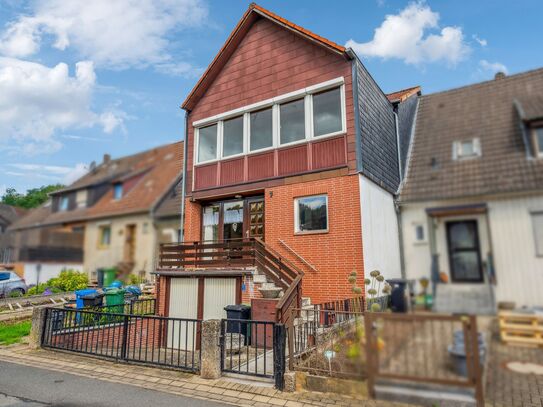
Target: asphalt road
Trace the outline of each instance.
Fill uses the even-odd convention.
[[[66,407],[73,406],[138,407],[186,406],[197,407],[214,407],[225,406],[225,404],[169,394],[133,386],[114,383],[63,373],[14,364],[0,361],[0,407],[25,407],[60,406]]]

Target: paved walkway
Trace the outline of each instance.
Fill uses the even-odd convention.
[[[217,380],[205,380],[196,375],[177,371],[125,364],[72,354],[42,350],[31,350],[25,345],[16,345],[7,347],[0,347],[0,360],[7,362],[19,364],[112,382],[125,384],[168,393],[205,400],[212,400],[239,406],[253,406],[257,407],[270,406],[309,407],[316,406],[320,407],[335,406],[349,407],[408,406],[403,404],[357,398],[330,393],[310,392],[284,393],[267,386],[262,386],[242,383],[224,378]]]
[[[533,348],[505,345],[494,339],[491,343],[491,358],[488,365],[486,391],[485,390],[487,406],[506,407],[543,407],[543,374],[537,374],[533,373],[534,365],[543,366],[543,348]],[[515,364],[517,371],[511,370],[507,365],[512,362],[520,362]],[[526,371],[523,374],[518,371]]]

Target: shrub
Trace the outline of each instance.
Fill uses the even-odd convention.
[[[86,273],[73,270],[62,270],[58,277],[53,278],[47,281],[46,285],[49,287],[58,289],[61,291],[65,292],[78,290],[86,288],[88,285],[88,277]]]

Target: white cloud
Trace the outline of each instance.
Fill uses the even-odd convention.
[[[6,171],[6,174],[17,176],[30,177],[29,176],[52,180],[67,185],[72,183],[87,173],[88,169],[87,165],[83,163],[79,163],[72,167],[66,166],[60,166],[36,164],[21,163],[7,164],[6,165],[20,171]]]
[[[170,63],[173,59],[168,50],[170,43],[167,36],[188,27],[201,27],[207,18],[207,8],[201,0],[69,0],[44,0],[36,3],[31,13],[20,17],[11,23],[0,37],[0,52],[13,57],[25,57],[35,54],[45,40],[53,39],[52,47],[62,50],[73,48],[82,58],[92,60],[99,66],[118,68],[126,68],[132,66],[146,66],[151,64]]]
[[[410,4],[398,14],[386,16],[380,27],[375,30],[373,39],[365,43],[359,43],[351,39],[345,45],[352,48],[360,55],[370,57],[380,57],[384,59],[395,58],[403,60],[406,64],[420,64],[441,61],[454,65],[466,57],[470,50],[469,46],[464,42],[464,35],[461,28],[451,26],[443,27],[439,33],[428,33],[429,30],[438,29],[439,13],[432,11],[428,5],[420,2]]]
[[[0,150],[17,151],[30,155],[57,151],[63,145],[53,136],[57,130],[70,129],[102,125],[105,132],[110,132],[123,125],[123,116],[114,112],[95,113],[91,108],[92,95],[96,85],[96,78],[93,62],[85,61],[75,63],[75,76],[70,76],[68,64],[60,63],[51,68],[37,63],[24,61],[14,58],[0,57]]]
[[[482,70],[485,71],[490,72],[494,74],[498,72],[502,72],[506,74],[508,73],[508,71],[507,67],[503,64],[499,62],[490,62],[486,60],[482,59],[484,60],[479,61],[479,65]]]
[[[4,184],[0,184],[0,197],[2,197],[5,193],[7,189],[7,186]]]
[[[477,36],[478,35],[472,35],[473,38],[480,46],[485,47],[489,44],[488,43],[486,39],[483,39]]]

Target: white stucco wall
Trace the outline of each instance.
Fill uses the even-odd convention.
[[[43,283],[50,279],[58,276],[62,270],[68,270],[83,271],[83,264],[79,263],[39,263],[29,262],[23,264],[23,268],[24,278],[27,285],[36,285],[38,282]],[[42,265],[38,273],[38,264]]]
[[[360,189],[362,228],[362,238],[364,262],[364,269],[366,273],[376,269],[380,271],[387,279],[401,277],[401,273],[399,240],[397,219],[392,195],[361,175],[359,177]]]
[[[439,270],[444,272],[450,277],[445,225],[447,220],[460,220],[477,219],[481,250],[482,261],[486,261],[488,252],[492,249],[497,284],[495,288],[496,301],[515,301],[518,306],[543,305],[543,257],[536,257],[533,227],[530,212],[543,210],[543,195],[538,196],[466,201],[447,201],[406,204],[401,206],[402,231],[406,277],[417,280],[423,277],[430,278],[431,259],[426,208],[485,203],[489,206],[487,215],[469,215],[441,218],[437,221],[436,244],[439,255]],[[425,242],[417,242],[415,236],[415,227],[418,223],[424,226]],[[490,239],[488,234],[490,228]]]
[[[136,225],[135,242],[135,266],[132,272],[138,272],[141,270],[146,270],[147,278],[151,277],[149,273],[153,271],[156,251],[156,232],[151,218],[146,214],[138,215],[126,216],[87,222],[85,230],[84,255],[84,270],[91,275],[97,268],[108,267],[112,267],[124,260],[124,251],[126,235],[126,225]],[[109,247],[103,248],[99,246],[100,225],[111,225],[111,241]]]

